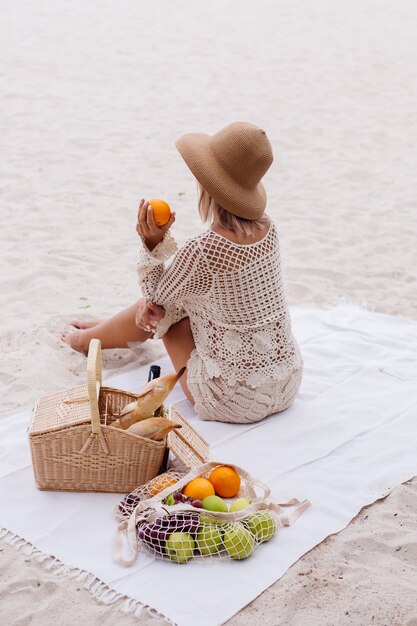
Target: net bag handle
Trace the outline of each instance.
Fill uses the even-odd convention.
[[[121,521],[116,530],[113,547],[113,558],[116,563],[124,567],[128,567],[133,564],[137,557],[138,552],[137,529],[137,524],[141,521],[146,521],[146,518],[137,518],[135,510],[128,520]],[[123,542],[126,543],[130,552],[130,556],[124,556]]]
[[[261,502],[259,505],[259,510],[269,509],[274,511],[278,516],[280,523],[284,526],[290,526],[311,506],[311,502],[307,499],[300,500],[296,498],[293,498],[287,502],[273,503],[265,503]],[[290,512],[287,508],[291,508]]]

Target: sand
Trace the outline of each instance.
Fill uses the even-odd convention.
[[[269,196],[268,213],[279,225],[287,291],[291,304],[308,303],[325,306],[342,297],[378,311],[417,319],[416,121],[417,85],[415,22],[416,10],[414,0],[352,0],[348,3],[320,0],[286,2],[282,0],[211,2],[98,3],[23,0],[2,5],[0,51],[1,222],[1,350],[2,417],[32,404],[39,395],[79,383],[85,372],[85,359],[59,343],[59,335],[73,317],[91,318],[112,314],[139,297],[135,273],[137,242],[134,226],[137,201],[141,196],[166,198],[178,213],[174,231],[180,243],[202,228],[197,215],[195,183],[172,144],[181,133],[191,131],[213,132],[233,120],[249,120],[266,128],[277,156],[265,180]],[[324,542],[296,563],[284,577],[231,620],[231,624],[315,625],[417,625],[417,558],[415,528],[417,481],[396,488],[387,499],[366,509],[344,531]],[[8,626],[44,625],[61,624],[135,624],[138,619],[97,603],[76,582],[55,576],[5,543],[0,545],[0,622]],[[103,361],[106,372],[115,374],[157,358],[164,350],[157,341],[138,351],[108,351]],[[139,623],[163,623],[143,613]]]

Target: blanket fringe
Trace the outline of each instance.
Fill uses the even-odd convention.
[[[174,622],[167,617],[151,607],[116,591],[88,571],[66,565],[54,556],[46,554],[39,550],[31,543],[4,528],[0,528],[0,541],[12,545],[23,554],[43,565],[45,569],[58,576],[66,576],[82,584],[85,589],[89,591],[90,595],[103,604],[110,605],[120,601],[120,605],[119,609],[122,613],[127,614],[133,613],[138,619],[144,609],[150,616],[162,619],[171,626],[176,626]]]

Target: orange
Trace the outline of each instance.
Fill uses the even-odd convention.
[[[166,488],[173,485],[177,482],[177,479],[172,476],[168,474],[162,474],[151,481],[147,488],[149,493],[153,496],[157,494]]]
[[[212,471],[209,477],[209,480],[213,486],[217,495],[226,498],[234,498],[238,493],[240,488],[241,480],[239,474],[232,468],[228,466],[219,466]]]
[[[196,499],[203,500],[205,497],[215,495],[215,491],[213,486],[210,481],[204,478],[199,477],[190,481],[183,489],[183,493],[186,497],[190,497]]]
[[[148,201],[149,205],[151,205],[153,210],[154,218],[155,222],[158,226],[162,226],[166,224],[169,220],[171,216],[170,206],[163,200],[154,198]]]

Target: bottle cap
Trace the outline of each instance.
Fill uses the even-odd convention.
[[[156,378],[159,378],[161,373],[161,369],[160,366],[156,365],[151,365],[150,368],[148,376],[148,382]]]

